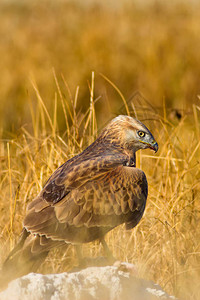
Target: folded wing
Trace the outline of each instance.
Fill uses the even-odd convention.
[[[37,198],[30,203],[24,223],[25,227],[29,232],[55,240],[65,240],[66,242],[79,243],[91,241],[100,237],[113,228],[122,223],[126,223],[126,228],[131,228],[135,226],[141,218],[145,208],[147,193],[147,183],[145,175],[141,170],[133,167],[125,167],[127,157],[123,155],[114,156],[98,157],[88,161],[76,162],[68,165],[64,165],[55,172]]]

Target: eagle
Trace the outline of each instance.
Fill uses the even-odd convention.
[[[69,244],[78,245],[99,239],[104,247],[108,249],[104,239],[105,234],[117,226],[121,224],[125,223],[126,229],[130,229],[136,226],[142,217],[145,209],[148,191],[148,186],[146,177],[144,172],[136,167],[136,150],[149,148],[157,152],[158,145],[153,136],[146,126],[138,120],[132,117],[124,115],[120,115],[110,121],[106,127],[102,130],[96,140],[82,152],[67,161],[56,170],[50,177],[37,197],[28,205],[26,215],[23,224],[23,229],[19,241],[10,253],[4,263],[1,272],[1,278],[3,278],[4,284],[15,278],[22,276],[30,272],[35,272],[44,260],[52,248],[65,244]]]

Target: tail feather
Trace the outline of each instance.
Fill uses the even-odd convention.
[[[40,265],[44,261],[48,254],[50,249],[56,246],[62,245],[65,242],[61,241],[54,241],[45,237],[45,236],[42,237],[38,235],[31,235],[24,227],[19,241],[12,251],[10,253],[4,263],[0,272],[0,289],[5,288],[10,281],[27,274],[31,272],[36,272]]]

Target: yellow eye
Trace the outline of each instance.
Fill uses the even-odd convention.
[[[145,135],[146,134],[142,131],[138,131],[138,135],[141,137],[144,137]]]

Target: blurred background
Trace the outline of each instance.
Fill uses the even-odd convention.
[[[75,94],[77,86],[79,87],[78,106],[82,109],[88,107],[90,94],[88,84],[91,80],[91,71],[95,72],[95,97],[101,97],[96,105],[99,122],[110,119],[111,114],[116,115],[123,103],[115,90],[100,74],[104,75],[118,87],[128,101],[137,90],[152,104],[156,107],[161,107],[164,101],[169,109],[177,108],[179,112],[191,109],[191,103],[199,103],[198,95],[200,91],[200,61],[199,57],[200,41],[200,1],[144,1],[94,1],[64,1],[59,0],[27,1],[2,0],[0,4],[0,68],[1,72],[0,81],[0,126],[3,130],[5,135],[16,130],[26,123],[28,125],[30,121],[29,98],[33,104],[33,109],[37,109],[37,103],[31,81],[34,80],[50,113],[53,109],[56,89],[55,79],[53,74],[54,70],[66,101],[69,97],[69,91],[62,89],[63,75],[73,98]],[[61,131],[65,129],[64,115],[60,112],[59,127]]]

